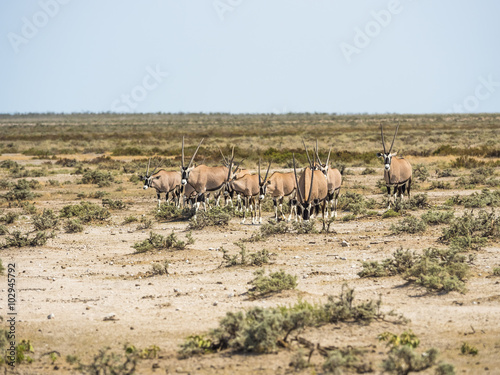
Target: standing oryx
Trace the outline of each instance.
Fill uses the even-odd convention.
[[[246,219],[246,213],[250,207],[250,209],[252,216],[252,224],[262,223],[262,221],[260,200],[264,199],[266,182],[271,164],[270,162],[264,178],[263,180],[260,173],[260,161],[259,159],[258,171],[258,175],[253,175],[247,174],[240,178],[235,178],[228,182],[228,190],[231,194],[233,192],[243,197],[244,203],[244,217],[242,221],[242,225]],[[257,207],[258,209],[258,219],[257,216]]]
[[[190,160],[189,164],[186,166],[184,162],[184,136],[182,142],[182,155],[181,178],[181,184],[184,186],[189,183],[196,192],[198,197],[196,205],[197,210],[199,207],[199,203],[200,197],[203,202],[206,211],[206,204],[203,198],[207,192],[214,192],[222,188],[227,181],[229,168],[224,166],[212,167],[204,165],[200,165],[196,167],[192,167],[194,159],[204,139],[202,139]]]
[[[325,228],[325,216],[324,218],[326,204],[325,199],[328,193],[328,186],[327,181],[323,173],[319,170],[315,169],[315,166],[310,162],[310,166],[305,168],[299,179],[297,176],[295,158],[293,153],[293,160],[294,172],[297,188],[298,204],[300,208],[300,214],[302,219],[307,220],[311,219],[311,215],[320,204],[322,205],[323,228]]]
[[[140,178],[144,181],[143,189],[153,188],[156,189],[157,196],[158,202],[158,209],[161,203],[160,194],[165,193],[167,203],[169,200],[169,194],[173,193],[174,204],[178,207],[180,200],[181,176],[179,172],[172,172],[166,171],[162,169],[157,172],[158,165],[156,166],[151,174],[149,174],[150,165],[151,159],[149,159],[146,174]]]
[[[292,213],[295,212],[295,217],[297,220],[297,211],[296,188],[296,183],[293,172],[284,173],[282,172],[274,172],[263,186],[263,194],[268,194],[272,197],[275,211],[275,220],[278,221],[278,203],[280,208],[281,216],[284,221],[285,217],[283,211],[283,203],[284,197],[290,197],[289,203],[290,209],[290,213],[288,219],[289,222],[292,217]]]
[[[328,187],[328,193],[326,198],[327,202],[327,211],[326,213],[328,218],[328,208],[330,209],[330,213],[331,217],[337,217],[337,208],[338,198],[342,182],[342,176],[339,170],[335,168],[330,168],[329,163],[331,152],[331,147],[325,164],[323,164],[319,157],[318,148],[318,143],[316,140],[316,157],[318,162],[318,166],[321,171],[327,179]]]
[[[394,187],[394,204],[396,201],[396,196],[402,197],[407,189],[408,199],[410,198],[410,192],[412,177],[412,166],[408,161],[402,158],[392,158],[398,153],[391,153],[399,127],[399,122],[398,124],[389,151],[386,151],[383,129],[382,124],[380,124],[381,134],[384,153],[377,153],[377,157],[384,157],[384,177],[389,197],[389,204],[388,209],[390,209],[390,203],[391,187]]]

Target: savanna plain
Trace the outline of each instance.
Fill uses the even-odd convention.
[[[2,372],[18,374],[154,374],[177,373],[206,374],[308,374],[347,373],[500,374],[500,114],[436,115],[346,115],[324,114],[240,115],[217,114],[72,114],[0,115],[0,339]],[[185,137],[187,158],[192,155],[199,141],[204,138],[194,163],[220,166],[220,150],[227,156],[234,145],[235,161],[256,173],[259,158],[265,166],[271,160],[271,171],[291,171],[293,153],[301,169],[308,163],[301,139],[312,149],[317,139],[322,160],[332,146],[330,165],[343,172],[337,218],[328,217],[324,231],[321,216],[309,222],[275,221],[272,199],[264,198],[262,224],[241,223],[243,214],[235,207],[210,207],[193,217],[193,211],[166,204],[163,193],[160,207],[153,189],[144,190],[141,178],[151,157],[151,167],[179,171],[181,161],[181,139]],[[400,126],[393,150],[413,164],[412,196],[388,208],[382,162],[375,154],[382,151],[380,124],[384,125],[386,143],[391,142],[398,121]],[[9,298],[15,292],[15,366],[9,366]]]

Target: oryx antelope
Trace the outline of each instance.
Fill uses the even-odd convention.
[[[283,203],[284,197],[289,197],[290,213],[288,219],[290,221],[294,212],[296,220],[297,218],[296,183],[293,172],[284,173],[282,172],[274,172],[263,186],[263,191],[264,195],[268,194],[272,197],[275,211],[275,220],[278,221],[278,203],[281,215],[284,221],[285,217],[283,211]]]
[[[377,153],[377,157],[384,157],[384,177],[389,197],[389,204],[388,209],[390,209],[390,205],[391,187],[393,187],[394,201],[395,204],[397,196],[402,198],[407,190],[408,199],[410,199],[410,192],[412,177],[412,166],[408,161],[402,158],[393,158],[398,153],[391,153],[399,127],[399,123],[398,123],[389,151],[386,150],[382,123],[380,127],[384,153]]]
[[[324,218],[326,202],[325,199],[328,192],[328,186],[327,181],[323,173],[319,170],[315,169],[314,165],[311,162],[309,167],[306,167],[300,177],[298,179],[296,168],[295,158],[293,153],[294,178],[295,177],[297,188],[298,205],[300,208],[300,217],[306,221],[310,219],[315,209],[321,205],[323,221],[323,228],[325,228],[325,216]]]
[[[316,156],[318,163],[318,168],[324,175],[327,179],[328,189],[328,193],[326,198],[327,204],[327,208],[326,215],[328,218],[328,207],[330,210],[330,217],[337,217],[337,209],[338,199],[342,182],[342,176],[339,170],[335,168],[330,168],[329,161],[331,153],[331,148],[330,148],[326,162],[323,164],[319,156],[318,149],[318,144],[316,140]]]
[[[199,201],[202,195],[205,196],[206,193],[210,192],[214,192],[222,188],[227,181],[229,168],[225,166],[210,167],[205,165],[200,165],[196,167],[192,167],[194,159],[204,139],[202,139],[190,160],[188,165],[186,166],[184,161],[184,136],[182,142],[182,154],[181,177],[181,184],[184,186],[189,183],[197,193],[198,197],[196,205],[197,210],[199,207]],[[204,199],[201,199],[203,203],[206,211],[206,203]]]
[[[242,200],[241,199],[241,194],[234,191],[229,191],[229,185],[225,183],[224,187],[219,192],[216,197],[218,203],[221,195],[225,198],[225,205],[227,205],[229,200],[229,202],[233,207],[233,201],[235,193],[237,198],[237,207],[241,212],[244,209]],[[237,167],[232,175],[228,180],[237,179],[242,177],[250,173],[250,171],[246,169]],[[229,168],[230,163],[230,159],[225,157],[222,151],[219,146],[219,150],[223,159],[223,165]],[[234,149],[233,147],[232,157],[234,157]],[[242,160],[238,165],[244,161]]]
[[[169,200],[169,193],[173,194],[174,203],[178,208],[180,200],[181,176],[179,172],[161,170],[156,171],[159,165],[156,166],[151,174],[149,172],[151,159],[149,159],[146,174],[140,178],[144,181],[143,189],[153,188],[156,190],[158,202],[158,208],[160,207],[161,201],[160,193],[165,193],[165,198],[168,203]]]
[[[240,178],[231,179],[228,184],[228,191],[233,192],[242,196],[244,204],[244,217],[241,224],[245,223],[247,210],[250,209],[252,216],[252,224],[262,223],[261,208],[260,200],[264,199],[265,193],[264,187],[266,183],[271,163],[269,163],[264,179],[262,179],[260,171],[260,161],[259,159],[258,174],[254,175],[247,174]],[[257,208],[258,210],[258,218],[257,215]]]

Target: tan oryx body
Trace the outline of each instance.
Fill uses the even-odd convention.
[[[214,192],[220,190],[227,181],[228,177],[229,168],[225,166],[210,167],[205,165],[200,165],[196,167],[192,167],[194,159],[203,140],[199,144],[196,150],[190,160],[189,164],[185,167],[184,160],[184,137],[182,143],[182,154],[181,177],[181,184],[184,186],[189,183],[198,194],[196,208],[198,209],[200,200],[203,201],[205,210],[206,210],[205,196],[209,192]]]
[[[389,204],[388,209],[390,208],[391,200],[390,202],[391,188],[393,188],[394,202],[395,203],[397,196],[402,198],[406,191],[409,200],[410,198],[410,193],[412,178],[412,166],[408,161],[402,158],[393,158],[398,153],[391,153],[399,127],[398,123],[389,151],[386,151],[383,129],[382,125],[380,125],[381,129],[381,134],[384,153],[378,153],[377,156],[384,158],[384,177],[389,197]]]
[[[234,178],[229,181],[228,188],[229,194],[234,193],[243,198],[244,216],[242,223],[244,223],[246,219],[246,212],[250,209],[252,216],[252,224],[262,223],[261,208],[260,201],[265,197],[264,189],[271,164],[270,162],[265,176],[263,180],[260,174],[260,160],[259,162],[259,167],[257,175],[246,174],[239,178],[237,178],[237,173],[233,174]],[[258,218],[257,215],[257,209],[258,211]]]
[[[179,172],[166,171],[162,169],[156,172],[158,165],[150,175],[149,170],[151,159],[149,159],[146,174],[140,178],[144,181],[143,189],[153,188],[156,190],[158,202],[158,207],[160,207],[161,201],[160,196],[161,192],[166,194],[165,198],[168,203],[170,193],[173,193],[174,205],[179,206],[181,182],[181,176]]]
[[[323,223],[323,228],[325,228],[325,213],[326,199],[328,192],[328,184],[324,174],[311,163],[309,167],[306,167],[298,179],[297,175],[294,156],[293,155],[294,175],[297,186],[298,210],[301,218],[305,220],[309,220],[314,212],[318,212],[321,204]]]
[[[335,168],[330,168],[329,162],[331,151],[329,151],[326,163],[323,164],[319,156],[317,142],[316,143],[316,155],[319,165],[318,163],[319,170],[323,173],[327,180],[328,188],[328,193],[326,198],[327,204],[327,210],[326,215],[328,218],[328,207],[330,210],[330,217],[337,217],[337,209],[338,199],[342,182],[342,176],[339,170]]]
[[[296,193],[296,184],[293,172],[284,173],[282,172],[274,172],[265,184],[265,193],[272,197],[275,211],[275,220],[278,221],[278,204],[280,209],[281,217],[285,219],[283,212],[283,203],[284,197],[290,197],[289,203],[290,209],[290,213],[288,219],[289,222],[292,217],[292,213],[295,213],[295,218],[297,218]]]

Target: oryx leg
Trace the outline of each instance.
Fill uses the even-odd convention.
[[[257,197],[258,208],[259,218],[259,224],[262,224],[261,207],[261,202],[260,197]]]
[[[412,179],[410,178],[407,183],[407,191],[408,199],[409,201],[411,197],[410,196],[410,192]]]
[[[338,199],[340,193],[340,189],[339,189],[335,192],[334,197],[334,215],[331,216],[337,218],[337,216]]]
[[[277,199],[275,198],[273,198],[273,203],[275,215],[275,221],[278,222],[278,210]]]
[[[243,198],[244,203],[243,204],[245,207],[244,212],[244,216],[242,221],[241,224],[244,224],[246,219],[247,207],[248,198],[246,197]]]
[[[325,216],[325,212],[328,204],[325,199],[322,203],[322,208],[321,206],[322,214],[322,220],[323,224],[322,229],[324,232],[326,228]]]
[[[161,203],[161,196],[159,192],[157,192],[158,208],[159,209],[160,209]]]

